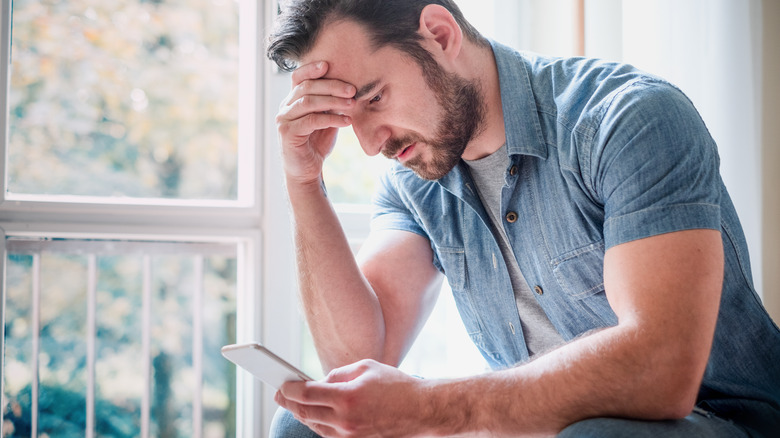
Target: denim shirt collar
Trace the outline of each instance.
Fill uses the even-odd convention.
[[[490,41],[496,61],[499,76],[502,105],[508,151],[510,155],[517,154],[532,155],[544,159],[548,156],[547,148],[543,140],[542,131],[527,66],[528,61],[518,53],[509,48],[494,41]]]
[[[509,156],[516,155],[531,155],[544,159],[549,155],[543,139],[541,126],[531,85],[526,59],[512,49],[497,42],[490,40],[498,71],[505,129],[506,143]],[[483,209],[466,164],[461,161],[458,165],[438,181],[444,188],[459,198],[464,200],[480,213]]]

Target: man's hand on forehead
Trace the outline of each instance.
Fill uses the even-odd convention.
[[[338,79],[325,77],[329,67],[328,63],[324,61],[317,61],[302,65],[292,73],[292,90],[285,103],[288,109],[287,116],[291,119],[300,119],[315,114],[322,114],[346,117],[348,110],[354,107],[356,87],[353,85]],[[333,127],[337,126],[324,126],[320,128]]]
[[[335,145],[336,134],[339,128],[349,126],[352,122],[350,114],[356,103],[354,98],[357,88],[353,85],[340,80],[326,77],[328,66],[327,62],[318,61],[302,65],[292,73],[292,89],[280,106],[276,119],[277,127],[282,147],[285,172],[289,180],[297,181],[304,184],[313,183],[317,186],[322,170],[322,162]]]
[[[317,95],[328,95],[336,97],[351,98],[356,97],[357,87],[347,82],[338,79],[326,77],[329,67],[327,61],[316,61],[301,66],[292,73],[292,87],[303,87],[302,92],[306,94]]]

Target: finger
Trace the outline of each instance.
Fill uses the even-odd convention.
[[[353,380],[362,375],[369,370],[372,365],[373,361],[367,360],[362,360],[352,364],[331,370],[329,374],[326,377],[325,381],[329,383],[348,382]]]
[[[281,121],[277,119],[279,133],[282,139],[290,139],[307,137],[316,131],[332,128],[341,128],[349,126],[352,122],[350,117],[343,115],[324,113],[313,113],[294,120]]]
[[[328,65],[326,61],[318,61],[303,65],[294,70],[291,76],[292,86],[294,87],[304,81],[312,79],[322,78],[327,73]]]
[[[351,99],[355,96],[356,90],[356,86],[338,79],[326,78],[319,79],[313,79],[304,81],[292,88],[287,100],[291,102],[303,96],[310,95],[318,95],[339,97]]]
[[[308,425],[313,424],[332,424],[337,420],[335,410],[328,406],[300,403],[291,400],[277,394],[275,398],[279,406],[289,411],[298,420]]]
[[[354,108],[356,102],[352,99],[349,99],[327,96],[306,95],[280,108],[277,118],[284,120],[292,120],[297,119],[312,113],[329,113],[342,115],[348,112]]]
[[[335,385],[317,381],[308,381],[304,382],[296,381],[285,382],[279,389],[278,393],[284,400],[292,402],[310,405],[330,405],[329,401],[335,399],[338,395],[340,391]]]
[[[318,435],[326,438],[337,437],[341,436],[335,429],[329,426],[321,424],[313,424],[307,425],[310,429]]]
[[[327,410],[331,408],[305,405],[301,403],[297,403],[284,397],[281,390],[277,390],[274,398],[278,405],[287,410],[299,421],[308,427],[318,435],[324,437],[334,437],[339,436],[334,428],[327,422],[335,420],[335,412],[331,409],[329,414]]]

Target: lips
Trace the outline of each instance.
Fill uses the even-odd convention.
[[[401,162],[402,162],[410,158],[414,149],[416,145],[416,141],[399,152],[396,156],[397,159]]]

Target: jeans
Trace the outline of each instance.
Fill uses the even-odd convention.
[[[272,438],[314,438],[319,436],[297,420],[293,416],[290,412],[280,407],[272,420],[269,437]]]
[[[760,436],[751,434],[729,421],[704,412],[696,411],[682,420],[650,421],[608,418],[596,418],[583,420],[567,427],[557,436],[560,438],[629,438],[730,438],[755,437]],[[271,425],[270,438],[314,438],[320,437],[298,421],[288,411],[279,408]]]

